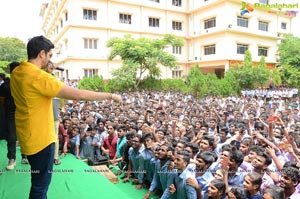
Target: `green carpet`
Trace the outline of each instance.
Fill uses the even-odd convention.
[[[54,171],[48,193],[48,199],[70,199],[68,198],[77,199],[92,199],[96,198],[123,199],[142,199],[147,192],[148,189],[136,190],[134,185],[130,183],[123,183],[119,178],[119,183],[115,184],[112,183],[99,173],[93,172],[86,172],[93,170],[87,164],[76,159],[73,155],[69,154],[61,159],[62,164],[54,167]],[[29,165],[20,164],[21,160],[20,148],[17,146],[17,163],[14,171],[6,171],[5,168],[8,161],[6,157],[7,150],[6,147],[6,141],[0,140],[0,172],[4,172],[0,176],[0,199],[23,199],[28,198],[30,186],[30,173],[27,171],[30,169]],[[158,196],[154,195],[149,198],[159,198]]]

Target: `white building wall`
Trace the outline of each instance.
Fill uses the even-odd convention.
[[[68,70],[68,77],[72,79],[80,77],[82,78],[84,69],[98,69],[99,75],[103,75],[104,79],[111,79],[111,71],[116,68],[120,67],[121,62],[118,58],[111,61],[106,60],[110,51],[106,46],[106,42],[113,37],[122,37],[126,34],[130,34],[135,38],[144,37],[156,39],[160,39],[166,34],[173,34],[185,40],[185,44],[182,48],[182,54],[175,55],[178,59],[178,65],[184,74],[181,75],[186,75],[189,69],[197,63],[206,71],[214,72],[214,68],[229,68],[228,60],[243,60],[245,56],[236,54],[237,48],[237,43],[248,44],[252,55],[253,61],[257,62],[261,59],[257,54],[258,46],[269,47],[266,62],[271,63],[276,63],[276,56],[277,44],[282,33],[289,33],[295,25],[291,18],[268,12],[259,8],[244,16],[249,19],[249,27],[247,28],[237,26],[237,18],[240,14],[241,0],[211,0],[207,1],[191,0],[182,0],[182,7],[172,6],[172,0],[162,0],[158,3],[146,0],[88,0],[63,0],[59,1],[49,0],[48,8],[45,12],[44,17],[44,25],[45,35],[51,39],[57,47],[59,52],[54,58],[57,63]],[[97,21],[91,21],[83,19],[83,9],[97,10]],[[96,39],[98,48],[93,50],[89,49],[84,49],[84,39]],[[216,44],[216,54],[212,55],[204,55],[204,46],[212,44]],[[131,14],[131,24],[123,24],[119,23],[119,14]],[[216,27],[204,29],[204,21],[212,17],[216,17]],[[268,32],[258,31],[258,20],[269,22]],[[160,18],[160,27],[149,27],[149,17]],[[182,22],[182,31],[176,31],[172,29],[172,21],[178,21]],[[163,67],[162,72],[163,78],[172,78],[172,70]],[[281,29],[281,22],[288,24],[286,30]],[[171,53],[173,52],[171,47],[166,50]],[[65,13],[69,16],[66,22]],[[63,25],[61,28],[61,20]]]

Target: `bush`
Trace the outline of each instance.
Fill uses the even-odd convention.
[[[102,91],[102,92],[106,91],[106,90],[103,78],[104,77],[96,75],[92,78],[86,78],[86,77],[81,80],[80,81],[78,84],[78,88],[81,89],[83,89],[95,91]]]

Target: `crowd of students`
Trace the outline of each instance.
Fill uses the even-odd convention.
[[[121,176],[124,183],[130,181],[136,185],[136,189],[148,189],[148,193],[143,198],[149,198],[151,194],[156,194],[162,198],[194,198],[231,198],[259,198],[300,198],[299,172],[300,164],[299,156],[300,136],[299,99],[296,94],[289,98],[282,99],[281,95],[275,96],[271,95],[269,100],[261,96],[251,95],[223,97],[210,96],[200,99],[179,93],[165,92],[142,92],[123,93],[123,105],[115,104],[109,100],[93,102],[80,102],[65,103],[61,110],[61,123],[59,129],[59,146],[62,154],[70,152],[80,159],[92,158],[96,156],[103,155],[108,157],[110,165],[117,165],[120,170],[116,174]]]

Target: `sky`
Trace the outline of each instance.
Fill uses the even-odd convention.
[[[41,23],[42,19],[39,15],[42,3],[45,2],[49,2],[46,0],[0,0],[0,37],[15,37],[20,39],[26,43],[31,37],[43,34],[41,27]],[[298,13],[300,10],[300,0],[278,0],[278,2],[282,3],[282,1],[286,3],[299,3]],[[298,36],[300,35],[300,28],[296,28],[294,33]],[[297,15],[297,20],[296,24],[300,24],[300,12]]]
[[[42,19],[39,15],[41,6],[43,2],[48,2],[44,0],[0,0],[0,37],[14,37],[18,38],[27,43],[28,39],[34,36],[41,35],[43,34],[41,27],[41,23]]]

